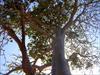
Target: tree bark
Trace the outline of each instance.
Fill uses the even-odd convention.
[[[53,51],[52,62],[52,75],[71,75],[70,70],[68,65],[68,61],[67,63],[65,59],[64,48],[64,41],[65,35],[63,30],[61,30],[63,29],[59,27],[58,29],[57,27],[57,30],[55,39],[55,43]]]
[[[7,30],[9,36],[10,36],[15,40],[18,45],[22,55],[22,67],[23,71],[27,74],[25,75],[34,75],[35,71],[36,70],[33,70],[29,60],[29,58],[27,54],[27,49],[26,51],[25,43],[20,40],[17,36],[13,30],[13,29],[6,25],[2,25],[2,27],[6,30]],[[24,37],[26,36],[21,36]]]
[[[20,13],[21,19],[20,20],[20,24],[22,27],[21,26],[22,34],[22,44],[20,48],[22,53],[22,68],[26,75],[35,75],[35,69],[32,69],[32,67],[30,63],[29,58],[27,52],[27,50],[25,44],[25,28],[24,19],[24,15],[25,11],[23,6],[20,6],[20,10],[21,8]]]

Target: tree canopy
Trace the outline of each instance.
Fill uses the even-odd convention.
[[[7,66],[11,69],[5,74],[8,75],[15,71],[19,71],[23,70],[24,73],[26,73],[26,75],[33,75],[33,73],[38,73],[42,74],[43,69],[45,69],[47,67],[52,65],[52,56],[53,48],[55,45],[56,34],[57,30],[59,27],[63,30],[65,35],[64,42],[65,53],[63,54],[66,54],[66,61],[68,61],[70,66],[74,69],[74,68],[78,68],[83,69],[81,68],[86,68],[86,69],[92,66],[96,63],[99,63],[99,56],[98,54],[92,52],[99,50],[96,46],[97,38],[96,34],[97,35],[98,35],[100,30],[99,23],[100,25],[100,17],[99,19],[100,13],[100,1],[98,0],[2,0],[0,4],[0,52],[4,51],[3,50],[3,46],[9,42],[12,42],[13,44],[13,40],[16,42],[20,50],[21,54],[19,57],[17,55],[16,58],[21,59],[21,64],[18,64],[15,60],[15,62],[10,64]],[[40,66],[36,65],[36,63],[40,58],[43,63],[44,64]],[[30,41],[28,42],[27,46],[25,46],[26,40],[27,42],[26,37],[28,37]],[[26,70],[28,69],[29,71]],[[30,74],[29,72],[30,70]]]

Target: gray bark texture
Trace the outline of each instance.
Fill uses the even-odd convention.
[[[58,28],[56,34],[55,43],[53,51],[52,62],[52,75],[71,75],[69,67],[68,62],[66,62],[64,52],[64,40],[65,36],[64,31],[60,28]]]

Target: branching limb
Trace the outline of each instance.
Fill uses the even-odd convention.
[[[8,35],[14,39],[20,48],[20,46],[22,44],[20,40],[17,36],[14,31],[10,26],[10,24],[4,24],[6,25],[2,25],[3,28],[5,28],[3,29],[7,31]],[[21,50],[22,49],[20,49],[20,50]]]
[[[40,71],[41,71],[46,68],[52,65],[50,64],[52,63],[47,63],[49,64],[40,65],[42,66],[34,65],[33,63],[32,67],[35,68],[36,68]],[[20,66],[18,66],[8,72],[2,75],[10,75],[11,73],[16,71],[17,70],[21,70],[22,68],[21,64]]]
[[[87,6],[91,4],[100,2],[100,0],[95,0],[97,1],[91,1],[87,3],[85,3],[78,5],[78,7],[81,6],[85,6],[83,5]]]
[[[85,12],[86,7],[85,5],[81,13],[78,15],[77,16],[74,21],[75,23],[81,15]]]
[[[21,70],[23,68],[19,66],[11,70],[5,74],[2,75],[9,75],[13,72],[17,70]]]
[[[72,12],[69,20],[65,25],[63,28],[63,32],[64,31],[70,26],[71,26],[71,25],[73,21],[74,16],[76,13],[78,8],[77,4],[78,0],[75,0],[75,3],[74,3]]]

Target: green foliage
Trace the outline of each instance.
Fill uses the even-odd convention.
[[[30,49],[29,54],[32,58],[34,58],[34,54],[32,50],[31,51]]]
[[[77,53],[71,53],[73,54],[69,57],[69,61],[71,61],[71,65],[73,69],[76,68],[82,68],[82,63],[79,58]]]

